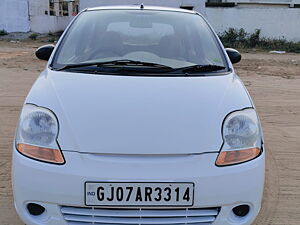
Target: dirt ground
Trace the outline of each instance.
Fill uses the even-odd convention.
[[[258,110],[263,124],[266,144],[267,159],[265,192],[263,202],[263,208],[254,225],[295,225],[300,224],[300,101],[300,54],[272,54],[261,52],[243,53],[243,60],[235,67],[251,94]],[[16,124],[21,106],[28,91],[36,78],[45,65],[45,62],[37,60],[34,56],[34,50],[43,43],[37,42],[13,43],[5,41],[0,41],[0,225],[22,225],[15,212],[12,198],[10,169],[11,165],[11,148]]]

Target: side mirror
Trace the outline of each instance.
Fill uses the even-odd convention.
[[[241,58],[241,54],[236,50],[231,48],[226,48],[226,51],[233,65],[234,64],[240,62],[242,57]]]
[[[38,48],[35,53],[36,57],[39,59],[48,61],[55,47],[56,46],[49,44],[51,45],[45,45]]]

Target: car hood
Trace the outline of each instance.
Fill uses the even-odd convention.
[[[233,73],[228,75],[192,77],[153,77],[131,76],[98,75],[51,71],[47,69],[42,73],[33,86],[25,102],[49,108],[56,114],[60,126],[58,138],[58,143],[63,151],[73,151],[104,154],[192,154],[219,151],[223,143],[221,129],[223,121],[227,114],[233,111],[253,106],[247,92],[239,78]]]

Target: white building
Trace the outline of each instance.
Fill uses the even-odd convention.
[[[222,0],[207,0],[206,7],[206,15],[209,21],[218,33],[221,33],[230,28],[235,28],[237,29],[244,28],[247,32],[252,33],[257,29],[261,29],[262,36],[269,38],[283,38],[292,41],[300,41],[300,0]]]
[[[88,7],[92,7],[110,5],[127,5],[140,4],[162,6],[174,7],[192,9],[204,13],[205,7],[205,0],[0,0],[0,29],[4,29],[8,32],[26,32],[30,31],[40,33],[54,32],[63,30],[76,14],[81,10]]]
[[[78,0],[0,0],[0,29],[4,29],[8,32],[26,32],[31,31],[41,33],[55,32],[56,31],[63,30],[78,11]]]
[[[15,32],[17,31],[22,32],[26,32],[30,30],[29,24],[28,7],[28,0],[0,0],[0,29],[3,29],[9,32]]]
[[[205,0],[80,0],[80,8],[81,10],[88,7],[104,6],[111,5],[125,5],[123,4],[130,5],[135,5],[142,4],[154,6],[161,6],[179,8],[184,8],[197,11],[204,13],[205,9]]]
[[[64,29],[77,12],[87,7],[91,7],[109,5],[123,5],[142,4],[175,7],[179,7],[196,10],[206,15],[209,21],[218,33],[222,33],[229,28],[244,28],[247,32],[251,33],[260,28],[263,36],[273,38],[283,38],[293,41],[300,41],[300,0],[0,0],[0,30],[4,29],[9,32],[26,32],[30,31],[40,33],[56,32]]]

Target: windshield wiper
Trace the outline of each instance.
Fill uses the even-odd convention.
[[[217,65],[209,64],[205,65],[196,65],[185,67],[178,68],[173,70],[172,72],[176,72],[189,73],[206,72],[211,72],[218,71],[226,69],[226,67]]]
[[[147,62],[132,60],[114,60],[112,61],[98,62],[82,63],[76,64],[72,64],[66,65],[60,68],[56,69],[57,71],[61,71],[69,69],[78,68],[88,67],[92,66],[99,67],[109,67],[122,66],[131,67],[129,66],[138,67],[143,67],[160,68],[170,70],[170,71],[174,69],[173,68],[162,64]]]

